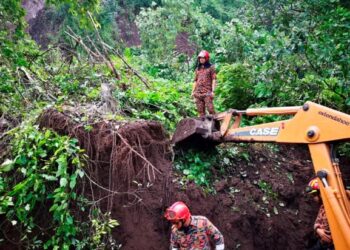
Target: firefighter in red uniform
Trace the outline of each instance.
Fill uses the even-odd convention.
[[[210,238],[215,244],[215,250],[224,250],[224,240],[223,236],[220,232],[206,217],[202,216],[192,216],[187,206],[183,202],[179,201],[176,202],[167,209],[165,213],[165,218],[172,223],[171,233],[170,248],[172,250],[210,250]]]
[[[318,203],[321,204],[317,217],[314,224],[314,230],[318,240],[316,244],[311,248],[308,250],[333,250],[334,248],[333,242],[331,234],[329,225],[320,193],[319,183],[318,182],[318,178],[316,177],[311,180],[306,188],[306,193],[313,195],[313,199]]]
[[[216,86],[216,76],[215,67],[209,63],[210,56],[209,53],[204,50],[199,53],[197,60],[198,60],[197,65],[195,72],[195,77],[191,96],[195,98],[195,102],[197,107],[197,109],[199,116],[205,116],[206,112],[205,113],[206,107],[211,115],[215,113],[213,102],[214,95],[214,91]]]

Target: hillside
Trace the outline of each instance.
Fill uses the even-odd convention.
[[[217,74],[217,86],[212,96],[217,113],[231,109],[244,110],[250,108],[301,106],[307,101],[312,101],[345,113],[350,111],[349,89],[350,78],[349,55],[350,7],[347,1],[253,1],[194,0],[183,2],[169,0],[159,1],[89,0],[77,1],[65,0],[35,1],[5,0],[0,3],[0,200],[0,249],[169,249],[170,224],[164,217],[165,209],[177,200],[185,201],[194,215],[203,215],[210,219],[224,235],[226,249],[309,249],[317,240],[313,227],[319,207],[305,191],[306,184],[315,174],[307,145],[263,143],[225,143],[203,149],[174,147],[171,138],[179,121],[185,118],[198,116],[194,99],[191,95],[195,69],[200,61],[197,56],[201,50],[208,50]],[[338,158],[345,188],[350,188],[349,144],[337,142],[333,145]],[[281,121],[280,116],[242,117],[241,126]]]

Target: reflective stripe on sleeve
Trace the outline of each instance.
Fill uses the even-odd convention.
[[[221,245],[216,245],[216,246],[215,250],[224,250],[224,244],[219,244]]]

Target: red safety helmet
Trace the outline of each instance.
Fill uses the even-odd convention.
[[[317,177],[316,177],[309,181],[309,182],[306,188],[306,193],[310,194],[319,193],[320,189],[318,179]]]
[[[191,214],[188,207],[183,202],[179,201],[178,201],[173,204],[166,210],[165,215],[164,215],[166,219],[172,221],[183,220],[185,221],[191,217]]]
[[[203,57],[208,61],[210,59],[210,55],[208,51],[204,50],[201,50],[203,51],[199,51],[201,52],[199,53],[197,58],[199,58]]]

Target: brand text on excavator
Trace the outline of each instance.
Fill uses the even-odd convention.
[[[274,136],[278,135],[279,129],[279,127],[273,127],[271,128],[254,128],[249,131],[250,135],[255,136]]]

